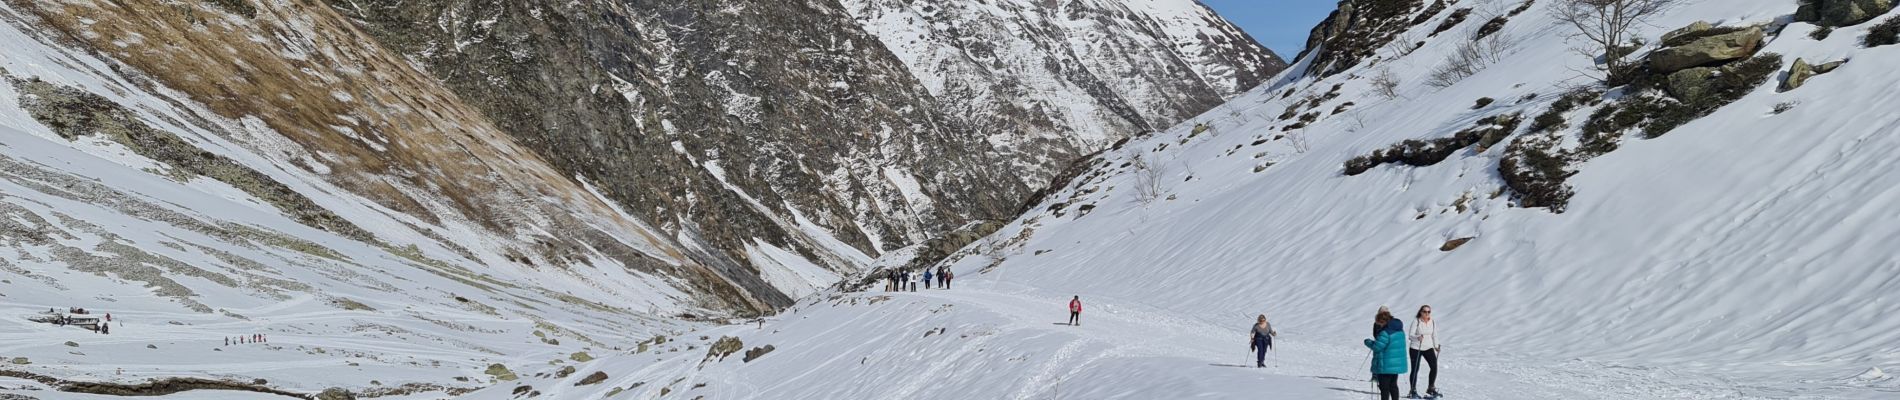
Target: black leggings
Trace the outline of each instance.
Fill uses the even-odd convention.
[[[1375,377],[1379,391],[1379,396],[1380,400],[1399,400],[1400,398],[1398,383],[1398,374],[1375,374]]]
[[[1438,352],[1436,349],[1419,351],[1413,348],[1410,352],[1410,359],[1412,367],[1409,380],[1412,392],[1417,392],[1418,371],[1425,366],[1419,363],[1421,357],[1428,363],[1431,369],[1428,380],[1428,390],[1435,390],[1435,384],[1439,369],[1438,362]]]

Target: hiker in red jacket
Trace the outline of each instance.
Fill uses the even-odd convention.
[[[1070,317],[1069,322],[1072,326],[1079,326],[1079,315],[1082,310],[1082,304],[1079,299],[1079,296],[1075,296],[1069,304]]]

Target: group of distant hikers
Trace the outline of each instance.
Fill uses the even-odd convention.
[[[1421,398],[1417,390],[1419,370],[1426,366],[1430,367],[1426,396],[1432,398],[1442,397],[1436,386],[1439,356],[1442,346],[1437,336],[1431,306],[1425,304],[1417,311],[1412,332],[1408,336],[1401,320],[1393,315],[1387,307],[1381,306],[1376,315],[1371,338],[1364,340],[1364,345],[1371,350],[1370,369],[1379,392],[1380,400],[1400,400],[1398,376],[1409,371],[1411,388],[1406,398]],[[1262,313],[1250,330],[1250,351],[1255,353],[1256,368],[1264,368],[1266,356],[1278,334]],[[1079,319],[1083,309],[1079,296],[1074,296],[1068,304],[1070,326],[1079,326]],[[1426,364],[1421,365],[1421,358]]]
[[[1402,321],[1391,313],[1388,307],[1381,306],[1376,314],[1371,338],[1364,340],[1364,345],[1371,350],[1370,369],[1381,400],[1400,400],[1398,376],[1409,372],[1410,392],[1404,398],[1421,399],[1417,387],[1419,371],[1426,366],[1430,367],[1426,398],[1442,397],[1436,386],[1442,345],[1437,336],[1431,306],[1425,304],[1417,310],[1411,334],[1407,335]],[[1273,348],[1273,339],[1279,335],[1262,313],[1250,330],[1250,351],[1255,353],[1256,368],[1264,368],[1268,351]],[[917,282],[910,271],[887,270],[885,276],[885,291],[916,291]],[[941,289],[949,289],[953,274],[946,267],[940,267],[933,271],[926,268],[921,275],[925,289],[930,289],[933,279]],[[1079,326],[1083,306],[1079,296],[1074,296],[1068,304],[1069,317],[1068,326]]]
[[[227,346],[235,344],[243,344],[266,343],[268,342],[268,336],[263,334],[253,334],[248,336],[232,337],[228,337],[224,338],[225,344]]]
[[[89,311],[83,308],[69,308],[66,314],[58,314],[52,307],[45,312],[53,317],[35,320],[42,322],[49,322],[56,326],[81,326],[101,334],[110,334],[110,325],[112,318],[110,313],[103,314],[103,318],[89,316]],[[83,317],[77,317],[73,315],[80,315]]]
[[[923,289],[932,289],[932,282],[935,281],[937,287],[941,289],[949,289],[955,275],[946,267],[940,267],[934,270],[926,268],[921,274],[915,274],[908,270],[886,270],[884,279],[885,283],[885,291],[889,292],[896,291],[901,292],[905,291],[912,292],[917,291],[919,276],[923,284]]]

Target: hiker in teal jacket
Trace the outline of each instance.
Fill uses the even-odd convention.
[[[1381,400],[1396,400],[1400,399],[1398,381],[1398,376],[1408,371],[1408,345],[1401,321],[1393,317],[1389,311],[1382,310],[1375,319],[1375,334],[1373,338],[1364,340],[1364,344],[1372,351],[1371,370],[1378,385]]]

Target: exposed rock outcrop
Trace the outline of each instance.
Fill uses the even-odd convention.
[[[1659,49],[1649,55],[1648,60],[1651,68],[1659,73],[1670,73],[1693,67],[1704,66],[1746,58],[1760,49],[1765,33],[1761,27],[1748,27],[1730,32],[1715,34],[1695,39],[1683,45]],[[1713,30],[1705,30],[1696,33],[1709,33]]]
[[[1336,10],[1313,29],[1302,52],[1295,58],[1296,62],[1312,56],[1309,65],[1304,73],[1308,75],[1329,76],[1342,72],[1356,65],[1390,42],[1403,30],[1431,19],[1430,15],[1413,16],[1422,4],[1422,0],[1341,0]],[[1436,6],[1426,12],[1433,13],[1443,9]]]
[[[1812,22],[1818,25],[1835,27],[1858,24],[1869,20],[1885,13],[1894,7],[1894,0],[1800,0],[1799,6],[1795,15],[1795,21]]]

